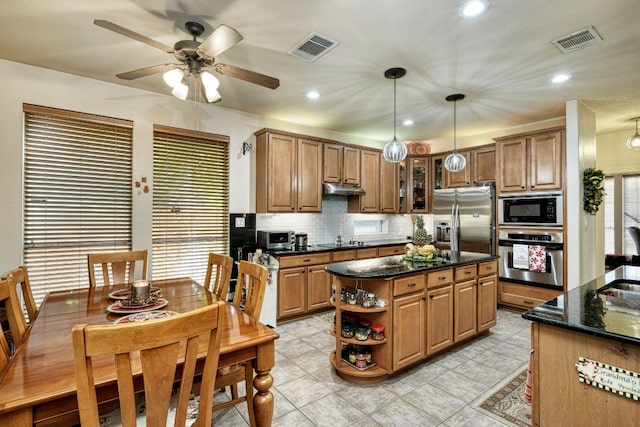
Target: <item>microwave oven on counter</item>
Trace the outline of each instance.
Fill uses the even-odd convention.
[[[257,233],[257,239],[258,247],[264,250],[293,250],[295,243],[295,231],[258,231]]]
[[[538,227],[563,228],[563,197],[561,192],[547,192],[545,193],[526,193],[502,195],[498,197],[499,202],[498,209],[498,225],[504,227]]]

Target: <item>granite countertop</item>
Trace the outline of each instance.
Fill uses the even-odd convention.
[[[522,314],[525,319],[560,327],[632,344],[640,345],[640,310],[618,305],[615,300],[597,292],[615,283],[623,281],[640,284],[640,267],[626,266],[621,266],[581,286],[571,290]]]
[[[346,243],[340,246],[337,246],[332,243],[317,244],[308,246],[305,250],[277,250],[265,251],[274,256],[279,256],[298,255],[315,253],[339,251],[344,250],[362,249],[375,247],[379,247],[400,245],[404,245],[410,242],[409,240],[397,238],[399,239],[386,239],[363,242],[360,244],[350,244]]]
[[[383,279],[387,279],[434,270],[493,260],[498,258],[497,256],[488,254],[471,252],[462,252],[459,254],[451,254],[450,259],[442,258],[438,258],[428,262],[422,263],[416,263],[403,260],[403,255],[392,256],[350,261],[340,262],[328,264],[325,268],[329,273],[340,276],[353,278],[370,279],[378,278]]]

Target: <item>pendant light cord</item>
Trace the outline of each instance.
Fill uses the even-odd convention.
[[[457,152],[457,135],[456,130],[457,126],[457,100],[454,100],[454,152]]]
[[[394,131],[394,141],[396,141],[397,140],[396,135],[396,82],[397,78],[394,78],[394,113],[393,117],[394,117],[393,123]],[[636,124],[637,126],[637,122],[636,120]]]

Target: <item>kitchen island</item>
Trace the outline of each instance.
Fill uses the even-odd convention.
[[[640,267],[622,266],[608,273],[524,313],[523,317],[532,321],[532,418],[532,426],[573,425],[640,425]]]
[[[325,269],[333,278],[333,295],[331,300],[336,312],[335,321],[330,330],[336,339],[336,349],[330,356],[331,364],[342,378],[358,383],[377,383],[398,372],[415,365],[458,344],[488,331],[496,322],[497,293],[497,256],[481,253],[463,252],[446,258],[439,258],[426,262],[416,263],[404,260],[402,255],[390,256],[328,264]]]

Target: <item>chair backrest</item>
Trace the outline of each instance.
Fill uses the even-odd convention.
[[[38,313],[38,308],[34,299],[28,275],[27,267],[21,266],[5,273],[2,277],[2,280],[11,275],[16,286],[20,285],[22,296],[23,305],[26,310],[29,322],[30,323],[34,321]]]
[[[0,280],[0,301],[4,306],[10,333],[10,337],[7,341],[12,342],[14,347],[17,348],[20,344],[27,329],[27,325],[24,316],[21,311],[20,304],[15,284],[11,276],[7,276],[6,278]]]
[[[233,303],[237,308],[243,308],[244,312],[255,319],[259,319],[262,308],[264,297],[268,279],[268,270],[262,265],[245,261],[239,261],[238,276]]]
[[[95,266],[99,264],[102,268],[102,274],[104,286],[108,286],[114,284],[131,283],[134,279],[136,266],[136,262],[141,262],[142,266],[141,279],[146,279],[147,275],[147,264],[148,250],[139,250],[137,251],[116,252],[104,253],[91,253],[87,255],[90,287],[96,287]],[[111,275],[108,273],[111,269]]]
[[[640,256],[640,228],[635,226],[631,226],[630,228],[629,226],[629,232],[635,244],[636,248],[636,254]]]
[[[77,395],[81,426],[99,426],[99,414],[92,365],[92,359],[107,355],[114,355],[112,362],[115,368],[122,422],[124,426],[136,426],[136,407],[133,376],[141,370],[144,383],[146,426],[166,426],[168,417],[174,380],[180,380],[176,403],[175,424],[184,426],[197,361],[199,337],[208,337],[208,344],[200,349],[201,354],[206,354],[201,381],[200,398],[198,411],[199,417],[195,425],[211,426],[213,394],[219,355],[221,330],[224,317],[223,302],[218,302],[196,310],[161,320],[127,323],[120,325],[75,325],[72,330],[75,375],[77,387]],[[183,359],[181,377],[176,378],[176,371]]]
[[[230,278],[233,266],[233,259],[229,256],[218,254],[211,252],[208,258],[208,265],[204,283],[204,287],[216,295],[218,301],[226,301],[229,285]]]

